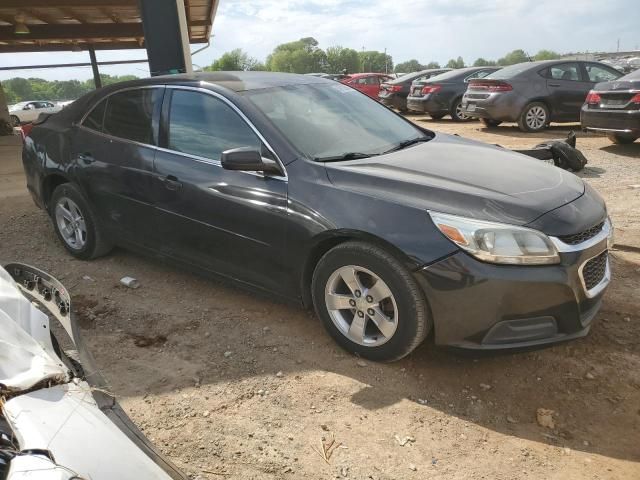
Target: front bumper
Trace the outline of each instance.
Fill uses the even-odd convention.
[[[591,131],[607,132],[612,133],[625,133],[640,136],[640,110],[615,110],[591,109],[584,105],[581,111],[581,124],[583,129]]]
[[[461,251],[419,271],[417,277],[429,301],[433,318],[436,344],[460,348],[480,350],[495,350],[533,347],[570,340],[586,335],[601,305],[603,296],[611,277],[609,260],[606,261],[606,271],[601,281],[587,291],[582,277],[584,265],[593,258],[607,251],[607,239],[603,238],[580,251],[570,247],[561,254],[561,264],[545,266],[515,266],[484,263]]]

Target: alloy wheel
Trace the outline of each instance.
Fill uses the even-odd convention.
[[[458,103],[455,109],[456,115],[459,119],[464,121],[469,119],[471,118],[467,115],[466,115],[462,107],[462,103]]]
[[[328,279],[325,290],[325,301],[328,312],[334,324],[343,335],[354,343],[369,347],[374,347],[384,344],[392,338],[398,328],[398,310],[395,298],[387,284],[373,272],[363,267],[352,265],[347,265],[336,270]]]
[[[74,250],[81,250],[86,245],[87,239],[87,230],[84,218],[80,209],[76,203],[67,197],[62,196],[58,201],[55,207],[55,217],[59,232],[67,245]]]
[[[542,128],[546,125],[547,119],[547,114],[545,110],[542,106],[537,105],[530,108],[527,112],[525,117],[526,125],[532,130],[538,130]]]

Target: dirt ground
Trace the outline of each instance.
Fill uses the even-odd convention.
[[[125,409],[161,451],[189,475],[203,479],[497,479],[640,479],[640,144],[613,147],[604,137],[581,134],[578,143],[590,162],[581,175],[605,197],[617,228],[617,248],[613,253],[614,279],[589,336],[577,341],[529,353],[471,356],[436,348],[428,341],[405,360],[392,364],[366,363],[338,349],[312,314],[296,306],[283,304],[120,249],[92,263],[73,260],[56,240],[45,213],[37,209],[26,192],[15,153],[7,147],[0,147],[0,262],[19,261],[38,266],[59,278],[69,288],[85,335],[98,362]],[[487,131],[477,123],[460,124],[417,117],[412,119],[429,128],[515,148],[531,147],[543,139],[564,137],[569,129],[562,126],[537,135],[523,134],[510,125]],[[551,409],[554,428],[544,428],[535,421],[538,408]],[[138,278],[142,286],[135,291],[119,285],[119,279],[127,274]],[[339,444],[326,462],[322,455],[322,439]]]

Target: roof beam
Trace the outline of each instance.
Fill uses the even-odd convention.
[[[45,51],[71,51],[73,46],[72,44],[64,43],[58,44],[44,44],[46,45],[36,44],[4,45],[0,44],[0,53],[40,52]],[[138,49],[145,48],[136,41],[119,42],[115,41],[113,42],[97,42],[92,44],[95,50],[108,50],[131,49]],[[83,43],[79,43],[78,45],[83,51],[86,50],[87,45]]]
[[[138,6],[137,0],[56,0],[56,2],[52,2],[51,0],[2,0],[0,8],[17,8],[50,7],[90,7],[95,6],[102,7],[125,6]]]
[[[16,34],[13,26],[0,26],[0,41],[12,40],[17,41],[40,40],[66,40],[90,38],[122,38],[143,37],[144,33],[141,23],[122,23],[120,24],[83,24],[73,25],[67,24],[29,25],[30,34]]]

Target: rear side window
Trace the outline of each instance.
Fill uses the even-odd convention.
[[[607,68],[600,65],[587,63],[585,65],[589,81],[598,83],[601,82],[605,82],[614,80],[620,77],[621,73],[617,72],[612,69]]]
[[[556,80],[581,81],[581,77],[578,63],[572,63],[568,63],[550,66],[548,69],[548,78]]]
[[[91,112],[85,119],[82,124],[84,127],[101,132],[105,110],[106,105],[106,101],[101,101]]]
[[[219,160],[223,151],[240,147],[251,147],[260,150],[261,142],[258,136],[234,110],[221,100],[210,95],[192,91],[174,90],[172,96],[169,120],[169,149],[209,159]]]
[[[103,131],[110,135],[124,139],[151,145],[155,144],[152,121],[154,109],[161,99],[161,89],[138,89],[117,93],[108,97],[104,122]]]

